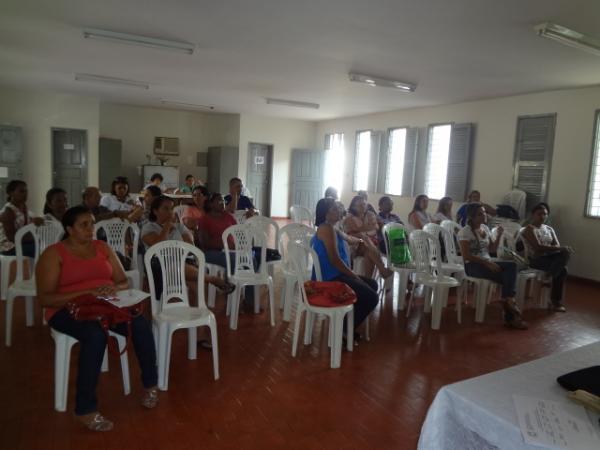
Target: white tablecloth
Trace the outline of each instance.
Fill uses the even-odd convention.
[[[556,383],[556,378],[561,375],[582,368],[600,364],[600,342],[582,347],[457,383],[445,386],[439,391],[430,408],[422,428],[418,450],[540,450],[544,447],[527,445],[523,440],[512,398],[513,394],[522,395],[556,401],[566,401],[566,391]]]

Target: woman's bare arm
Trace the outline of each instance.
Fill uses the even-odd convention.
[[[357,276],[344,262],[339,255],[335,233],[336,233],[332,226],[326,224],[320,226],[317,232],[318,237],[323,241],[327,254],[329,260],[334,267],[346,275],[353,277]]]

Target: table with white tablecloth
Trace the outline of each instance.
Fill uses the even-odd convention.
[[[565,402],[567,391],[558,385],[556,377],[578,369],[600,364],[600,341],[582,347],[446,386],[439,391],[430,408],[422,428],[418,450],[540,450],[544,447],[530,445],[525,443],[522,437],[515,408],[513,402],[513,394],[555,401]]]

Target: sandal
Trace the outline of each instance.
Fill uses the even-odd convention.
[[[114,425],[111,421],[102,416],[99,412],[92,413],[80,416],[77,416],[77,418],[88,430],[95,431],[109,431],[113,429]]]
[[[157,386],[149,389],[145,389],[144,393],[141,400],[141,405],[148,409],[152,409],[156,407],[158,403],[158,391]]]
[[[219,291],[227,295],[231,294],[235,289],[236,285],[227,281],[223,280],[223,284],[219,286],[215,285]]]
[[[205,339],[202,339],[197,341],[197,344],[201,349],[209,351],[212,351],[212,346],[211,342]]]
[[[514,300],[507,301],[503,302],[504,314],[505,325],[509,328],[524,330],[528,329],[528,324],[523,320],[521,316],[521,312]]]

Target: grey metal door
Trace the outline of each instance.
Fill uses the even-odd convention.
[[[270,204],[271,192],[270,187],[271,181],[272,145],[250,143],[249,146],[247,166],[247,176],[246,185],[250,192],[253,198],[254,206],[261,211],[262,216],[270,216]]]
[[[99,187],[102,192],[110,192],[112,181],[116,177],[122,174],[122,169],[121,165],[122,157],[122,141],[118,139],[104,138],[99,138]],[[72,199],[72,204],[74,204]]]
[[[23,158],[22,131],[20,127],[8,126],[0,126],[0,207],[4,205],[6,201],[6,186],[11,179],[23,179]]]
[[[314,212],[316,204],[323,196],[324,189],[323,184],[324,158],[324,152],[320,151],[304,150],[296,149],[292,151],[291,176],[291,205],[300,205],[305,207]]]
[[[87,132],[83,130],[59,129],[52,129],[53,172],[53,186],[62,188],[67,192],[68,200],[70,205],[75,205],[81,203],[81,194],[87,183]]]

